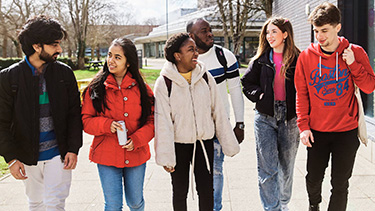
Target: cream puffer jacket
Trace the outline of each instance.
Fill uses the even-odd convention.
[[[216,135],[222,147],[224,154],[228,156],[233,156],[239,152],[240,148],[232,129],[223,104],[217,89],[215,80],[205,68],[203,64],[199,61],[192,73],[191,84],[189,85],[185,78],[178,72],[176,65],[167,61],[163,67],[159,77],[156,81],[154,89],[155,97],[155,143],[156,161],[158,165],[172,167],[176,166],[174,143],[192,144],[202,140],[210,140]],[[170,96],[168,96],[167,86],[163,75],[172,80]],[[206,71],[208,78],[208,82],[202,77]]]

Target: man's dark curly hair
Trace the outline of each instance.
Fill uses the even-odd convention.
[[[327,2],[324,2],[316,7],[310,15],[308,19],[312,25],[318,26],[318,27],[322,26],[326,24],[331,24],[329,25],[335,26],[341,22],[341,15],[340,11],[336,6],[331,3]]]
[[[40,15],[35,17],[28,19],[25,24],[22,28],[18,35],[18,39],[22,47],[22,49],[26,56],[29,56],[35,53],[35,51],[32,45],[37,44],[43,45],[44,44],[52,44],[57,40],[61,40],[67,38],[67,33],[63,27],[61,26],[59,22],[51,18],[49,18],[43,15]]]
[[[179,52],[179,50],[182,45],[186,40],[190,38],[188,33],[178,33],[169,38],[166,43],[164,50],[166,59],[174,64],[176,64],[176,61],[174,55],[175,52]]]

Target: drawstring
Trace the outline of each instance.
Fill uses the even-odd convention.
[[[319,78],[321,78],[321,65],[322,67],[321,60],[321,55],[319,58]]]
[[[193,195],[194,188],[193,184],[194,174],[195,161],[196,147],[196,143],[198,142],[194,142],[193,153],[192,161],[191,178],[191,183],[190,181],[191,186],[191,190],[193,201],[194,199],[194,193]],[[203,141],[200,139],[199,139],[205,159],[207,169],[209,173],[210,174],[211,174],[210,167],[210,165],[206,149],[205,148]]]
[[[338,68],[339,70],[339,54],[340,53],[336,52],[336,83],[339,79],[339,73],[338,75],[339,71]]]

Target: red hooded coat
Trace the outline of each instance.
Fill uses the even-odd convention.
[[[95,137],[91,146],[89,158],[91,161],[99,164],[118,167],[118,168],[139,166],[150,159],[149,141],[154,137],[154,117],[153,112],[154,108],[152,106],[152,113],[149,117],[148,121],[140,128],[138,127],[139,119],[141,115],[141,107],[140,92],[137,83],[129,71],[125,76],[120,87],[117,84],[112,74],[110,74],[104,84],[106,88],[106,99],[109,109],[105,109],[104,113],[98,114],[94,108],[89,93],[85,95],[82,105],[82,115],[84,131],[89,134],[94,135]],[[117,133],[111,133],[110,128],[112,121],[120,121],[124,121],[128,130],[127,134],[133,141],[134,147],[134,151],[127,151],[118,144]],[[153,95],[152,90],[147,86],[149,94]]]
[[[353,49],[355,60],[349,67],[342,58],[342,54],[345,49],[349,47],[349,43],[347,39],[339,36],[339,45],[335,52],[331,55],[327,55],[323,54],[319,44],[312,44],[305,50],[300,55],[298,59],[295,74],[295,84],[297,92],[296,105],[297,121],[300,132],[311,129],[323,132],[340,132],[352,130],[358,127],[358,106],[356,98],[354,94],[354,87],[353,82],[365,93],[371,93],[375,88],[375,76],[367,55],[363,48],[357,45],[352,45],[351,49]]]

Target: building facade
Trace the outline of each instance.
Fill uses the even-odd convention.
[[[211,25],[214,36],[214,43],[219,45],[224,46],[224,37],[221,23],[218,14],[216,6],[212,6],[209,1],[198,1],[198,10],[182,15],[169,23],[161,25],[155,28],[147,36],[135,38],[137,49],[143,49],[143,57],[148,58],[152,57],[155,58],[164,58],[164,47],[166,41],[171,35],[182,32],[186,32],[186,25],[188,21],[198,18],[205,18]],[[261,17],[253,20],[249,20],[247,25],[244,39],[238,56],[241,62],[247,62],[256,53],[256,49],[258,45],[258,37],[262,26],[266,18],[262,16]],[[229,48],[233,47],[232,46],[230,41]],[[209,5],[209,7],[205,6]]]

